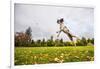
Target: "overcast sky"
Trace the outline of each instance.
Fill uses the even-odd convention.
[[[94,17],[93,19],[94,15],[93,16],[94,11],[93,8],[87,8],[71,7],[67,7],[51,6],[40,5],[24,4],[15,4],[14,9],[15,25],[15,32],[25,32],[26,29],[30,26],[32,29],[32,37],[34,40],[41,39],[46,38],[44,39],[48,39],[51,37],[49,36],[54,36],[54,39],[57,39],[56,35],[58,34],[55,32],[59,30],[59,25],[57,23],[57,19],[60,18],[64,18],[64,23],[69,29],[71,33],[81,38],[81,37],[92,38],[94,37]],[[67,35],[62,32],[59,37],[59,39],[63,38],[65,40],[69,40],[67,36]]]

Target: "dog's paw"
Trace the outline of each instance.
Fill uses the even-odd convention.
[[[56,33],[58,33],[57,31]]]

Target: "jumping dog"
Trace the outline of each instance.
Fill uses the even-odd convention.
[[[79,39],[79,38],[74,35],[70,33],[69,29],[64,25],[64,19],[62,18],[60,19],[58,19],[57,22],[60,26],[60,30],[56,33],[58,33],[57,37],[59,37],[60,33],[63,32],[68,36],[71,41],[73,41],[73,37]]]

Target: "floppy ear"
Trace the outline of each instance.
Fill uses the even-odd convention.
[[[59,24],[59,20],[57,20],[58,25]]]
[[[61,23],[64,22],[63,18],[61,18],[60,21]]]

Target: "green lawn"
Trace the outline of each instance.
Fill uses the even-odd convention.
[[[94,59],[94,46],[81,46],[73,47],[69,46],[67,47],[15,47],[15,65],[22,65],[37,64],[41,64],[54,63],[58,63],[73,62],[88,61],[93,61]]]

